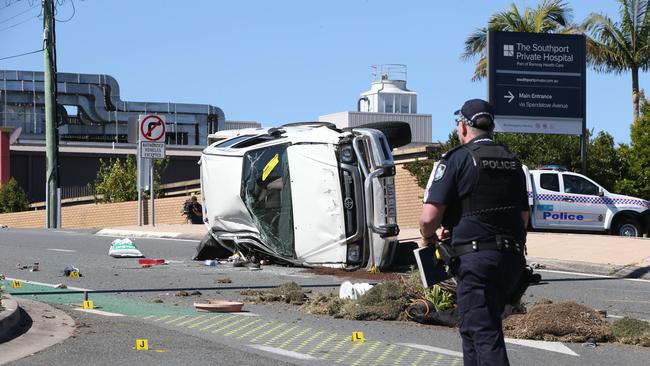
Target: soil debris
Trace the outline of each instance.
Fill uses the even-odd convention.
[[[315,268],[311,268],[304,270],[307,272],[319,275],[328,275],[340,277],[346,277],[351,279],[362,280],[360,279],[379,281],[397,281],[405,276],[404,274],[396,273],[371,273],[364,270],[348,271],[344,269],[325,267],[317,267]]]
[[[504,332],[507,337],[549,341],[574,342],[585,342],[591,339],[594,342],[604,342],[609,340],[611,336],[607,322],[599,315],[597,311],[572,301],[553,303],[549,300],[542,300],[529,308],[526,314],[511,315],[503,321]]]
[[[220,283],[225,284],[232,283],[232,280],[228,277],[225,277],[216,279],[215,280],[216,283]]]
[[[294,282],[289,282],[279,286],[279,287],[264,291],[256,290],[244,290],[240,292],[240,295],[244,296],[244,301],[251,303],[278,302],[283,302],[297,305],[301,305],[306,301],[307,297],[305,290]]]

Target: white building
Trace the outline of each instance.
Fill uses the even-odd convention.
[[[408,123],[411,127],[412,143],[431,143],[432,127],[432,118],[430,114],[417,114],[417,93],[406,88],[406,65],[394,64],[372,66],[373,79],[370,91],[363,92],[357,102],[357,111],[340,112],[319,116],[319,121],[334,122],[339,128],[354,127],[369,123],[391,121],[400,121]]]

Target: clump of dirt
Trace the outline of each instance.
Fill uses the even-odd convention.
[[[291,282],[280,285],[279,287],[264,291],[256,290],[245,290],[240,292],[241,296],[245,296],[244,301],[251,303],[278,302],[283,302],[298,305],[302,305],[307,298],[305,291],[299,285],[294,282]]]
[[[625,317],[612,323],[610,328],[613,337],[619,342],[627,344],[634,344],[646,347],[650,347],[650,325],[648,322],[627,317]]]
[[[406,276],[403,274],[393,272],[389,273],[380,272],[378,273],[372,273],[365,270],[349,271],[340,268],[320,267],[312,268],[304,270],[307,272],[319,275],[328,275],[340,277],[346,277],[352,279],[361,279],[373,281],[397,281]]]
[[[584,342],[591,338],[595,341],[600,342],[608,341],[612,337],[607,323],[595,310],[571,301],[552,303],[549,299],[537,303],[528,309],[527,314],[511,315],[503,321],[504,334],[509,337],[538,340],[573,342]]]
[[[312,314],[319,314],[328,315],[338,318],[342,318],[356,320],[406,320],[405,311],[411,299],[415,296],[413,291],[405,280],[380,283],[376,285],[356,300],[345,299],[341,299],[335,294],[319,294],[314,298],[309,300],[308,304],[304,305],[301,309]]]

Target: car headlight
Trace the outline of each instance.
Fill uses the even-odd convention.
[[[340,153],[342,162],[346,163],[350,163],[354,162],[355,158],[353,149],[351,145],[344,145],[341,149]]]

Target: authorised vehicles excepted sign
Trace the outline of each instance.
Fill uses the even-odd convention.
[[[165,159],[165,142],[155,142],[141,141],[140,151],[140,155],[142,158]]]

